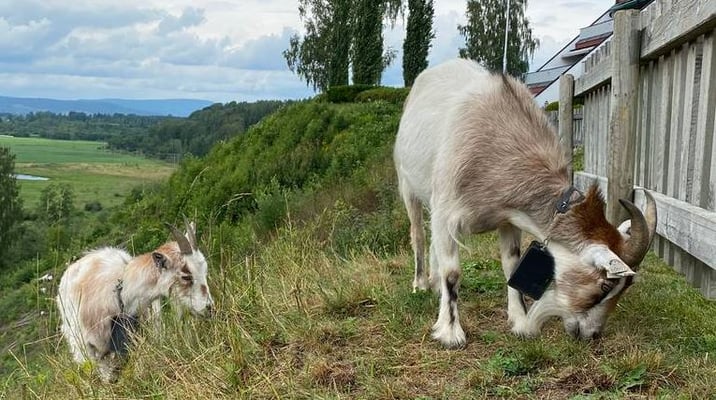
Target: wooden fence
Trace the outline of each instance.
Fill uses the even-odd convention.
[[[583,107],[574,108],[572,117],[573,129],[573,146],[575,147],[583,145],[584,138],[583,131]],[[559,127],[559,111],[548,111],[547,114],[549,120],[556,129],[560,128]]]
[[[613,37],[584,62],[584,74],[571,85],[565,81],[559,103],[572,102],[572,96],[583,97],[584,170],[574,174],[575,186],[584,189],[593,182],[598,182],[607,196],[608,217],[613,223],[625,216],[616,203],[618,197],[628,197],[633,187],[642,187],[651,191],[657,202],[658,226],[653,248],[656,253],[681,273],[708,298],[716,298],[716,144],[714,129],[716,118],[716,0],[656,0],[641,11],[625,10],[616,12]],[[637,189],[634,196],[637,204],[643,206],[643,193]]]

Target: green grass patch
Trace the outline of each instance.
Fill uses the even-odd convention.
[[[245,134],[216,147],[205,159],[187,159],[168,183],[138,202],[129,203],[107,219],[114,235],[111,243],[126,242],[131,252],[148,251],[168,236],[160,222],[184,213],[198,217],[201,247],[208,259],[210,288],[218,306],[214,319],[179,318],[168,308],[161,329],[145,324],[117,384],[102,385],[90,365],[75,365],[57,333],[51,310],[55,282],[43,294],[34,280],[6,295],[0,309],[13,309],[0,328],[0,348],[12,353],[0,366],[0,398],[72,399],[77,398],[181,398],[204,399],[268,398],[577,399],[712,398],[716,380],[716,305],[706,300],[681,277],[651,253],[643,263],[635,284],[623,295],[600,341],[586,342],[571,340],[558,318],[547,322],[540,338],[526,339],[513,336],[507,322],[505,285],[495,233],[464,238],[460,256],[463,269],[459,302],[460,321],[469,341],[461,350],[446,350],[430,336],[438,311],[438,297],[432,292],[412,293],[413,266],[406,215],[397,193],[391,150],[401,107],[383,101],[351,104],[305,102],[279,111]],[[79,249],[71,254],[61,253],[38,264],[35,271],[61,271]]]
[[[411,258],[407,253],[384,261],[368,253],[346,260],[325,254],[301,229],[283,230],[273,243],[258,251],[251,259],[233,259],[229,253],[210,261],[212,290],[220,307],[216,320],[174,319],[168,311],[164,329],[158,332],[147,327],[117,385],[101,385],[95,376],[72,363],[64,346],[55,339],[30,346],[46,346],[46,359],[54,368],[14,372],[14,379],[37,394],[37,398],[130,397],[254,398],[502,398],[527,399],[709,397],[715,383],[716,364],[707,351],[716,323],[716,306],[697,297],[685,281],[652,255],[646,260],[637,283],[628,291],[610,321],[604,338],[597,342],[578,342],[566,336],[558,320],[548,324],[540,338],[525,340],[512,335],[506,322],[504,287],[474,290],[475,282],[492,281],[493,273],[502,273],[494,259],[462,254],[470,279],[463,280],[460,302],[461,319],[469,340],[462,350],[445,350],[429,336],[438,309],[434,293],[411,293]],[[474,252],[495,252],[493,235],[484,235],[468,242]],[[654,307],[654,292],[659,291],[659,304],[669,303],[671,307]],[[706,338],[701,342],[684,342],[684,335]],[[206,253],[215,254],[218,249],[210,245]]]
[[[155,161],[127,154],[112,152],[107,149],[105,142],[56,140],[39,138],[13,137],[0,135],[0,146],[9,147],[16,156],[15,162],[19,164],[29,163],[38,164],[77,163],[76,162],[114,164],[144,164],[155,165]]]
[[[108,151],[103,142],[83,141],[68,141],[37,138],[17,138],[0,136],[0,146],[9,147],[16,156],[16,173],[50,178],[46,181],[18,180],[20,187],[20,194],[26,208],[34,208],[38,202],[42,190],[52,183],[63,183],[70,184],[74,190],[76,207],[83,208],[87,203],[98,202],[104,207],[111,207],[121,203],[134,187],[153,184],[167,178],[174,169],[174,165],[141,157]]]

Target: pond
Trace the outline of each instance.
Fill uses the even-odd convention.
[[[41,181],[45,181],[49,180],[49,178],[31,175],[23,174],[15,174],[15,176],[18,180],[22,180]]]

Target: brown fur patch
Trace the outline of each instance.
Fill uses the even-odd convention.
[[[559,289],[570,299],[569,303],[573,312],[586,312],[601,300],[603,293],[601,289],[601,283],[605,278],[602,271],[594,269],[593,271],[572,269],[563,273],[560,279],[557,283]]]
[[[572,245],[572,250],[577,251],[579,247],[587,243],[598,243],[606,245],[612,251],[617,254],[622,253],[623,239],[617,229],[608,222],[605,216],[606,205],[601,193],[596,185],[591,185],[583,201],[576,204],[565,214],[559,216],[552,233],[552,238],[561,242]]]

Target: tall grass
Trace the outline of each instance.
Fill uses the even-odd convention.
[[[209,283],[219,309],[215,318],[203,320],[177,314],[168,301],[161,326],[143,325],[117,384],[102,384],[90,364],[78,366],[71,361],[67,349],[51,329],[25,338],[31,358],[16,352],[12,367],[0,380],[0,397],[52,399],[99,398],[184,398],[205,399],[266,398],[327,399],[432,398],[436,399],[527,398],[710,398],[715,384],[716,308],[655,256],[647,256],[636,282],[623,297],[600,342],[582,342],[569,339],[558,320],[549,322],[540,338],[524,340],[511,335],[506,319],[506,290],[494,233],[466,239],[460,295],[461,321],[469,339],[462,350],[446,350],[429,337],[439,303],[432,293],[412,293],[412,256],[408,246],[408,222],[397,195],[389,150],[390,137],[377,142],[370,153],[360,146],[394,128],[377,131],[376,118],[393,123],[400,108],[372,105],[300,106],[262,123],[253,132],[272,132],[274,143],[289,142],[278,127],[296,128],[284,119],[295,118],[333,128],[317,145],[335,148],[323,158],[294,158],[291,165],[314,165],[306,160],[327,165],[328,176],[286,169],[283,176],[279,165],[256,165],[249,175],[234,169],[252,160],[231,158],[256,143],[251,136],[217,149],[204,160],[189,160],[167,187],[127,206],[111,221],[119,226],[170,217],[181,212],[200,216],[201,245],[209,261]],[[134,251],[144,251],[167,237],[165,232],[149,221],[128,229]],[[229,188],[227,176],[247,182],[263,174],[278,174],[275,180],[260,180],[259,187]],[[261,152],[277,155],[268,140]],[[235,209],[242,200],[247,209]]]
[[[461,317],[469,342],[464,350],[444,350],[428,336],[437,311],[437,299],[429,293],[411,294],[410,255],[405,252],[383,258],[367,250],[340,257],[314,230],[325,225],[321,218],[339,218],[325,215],[299,228],[289,221],[282,225],[275,236],[249,256],[235,254],[220,233],[204,240],[210,261],[210,282],[220,310],[216,318],[205,320],[176,315],[170,308],[164,315],[162,328],[144,325],[118,384],[102,385],[89,365],[75,366],[58,337],[49,338],[44,357],[47,368],[33,370],[23,367],[23,359],[2,385],[6,397],[19,392],[29,398],[65,399],[74,398],[421,398],[642,398],[665,397],[706,398],[711,395],[716,368],[712,354],[716,349],[716,308],[653,255],[648,256],[638,282],[629,290],[609,323],[604,339],[595,343],[573,341],[564,334],[558,320],[548,325],[541,339],[523,340],[512,336],[506,323],[504,289],[494,235],[482,235],[467,242],[473,254],[463,253],[465,271],[461,293]]]

